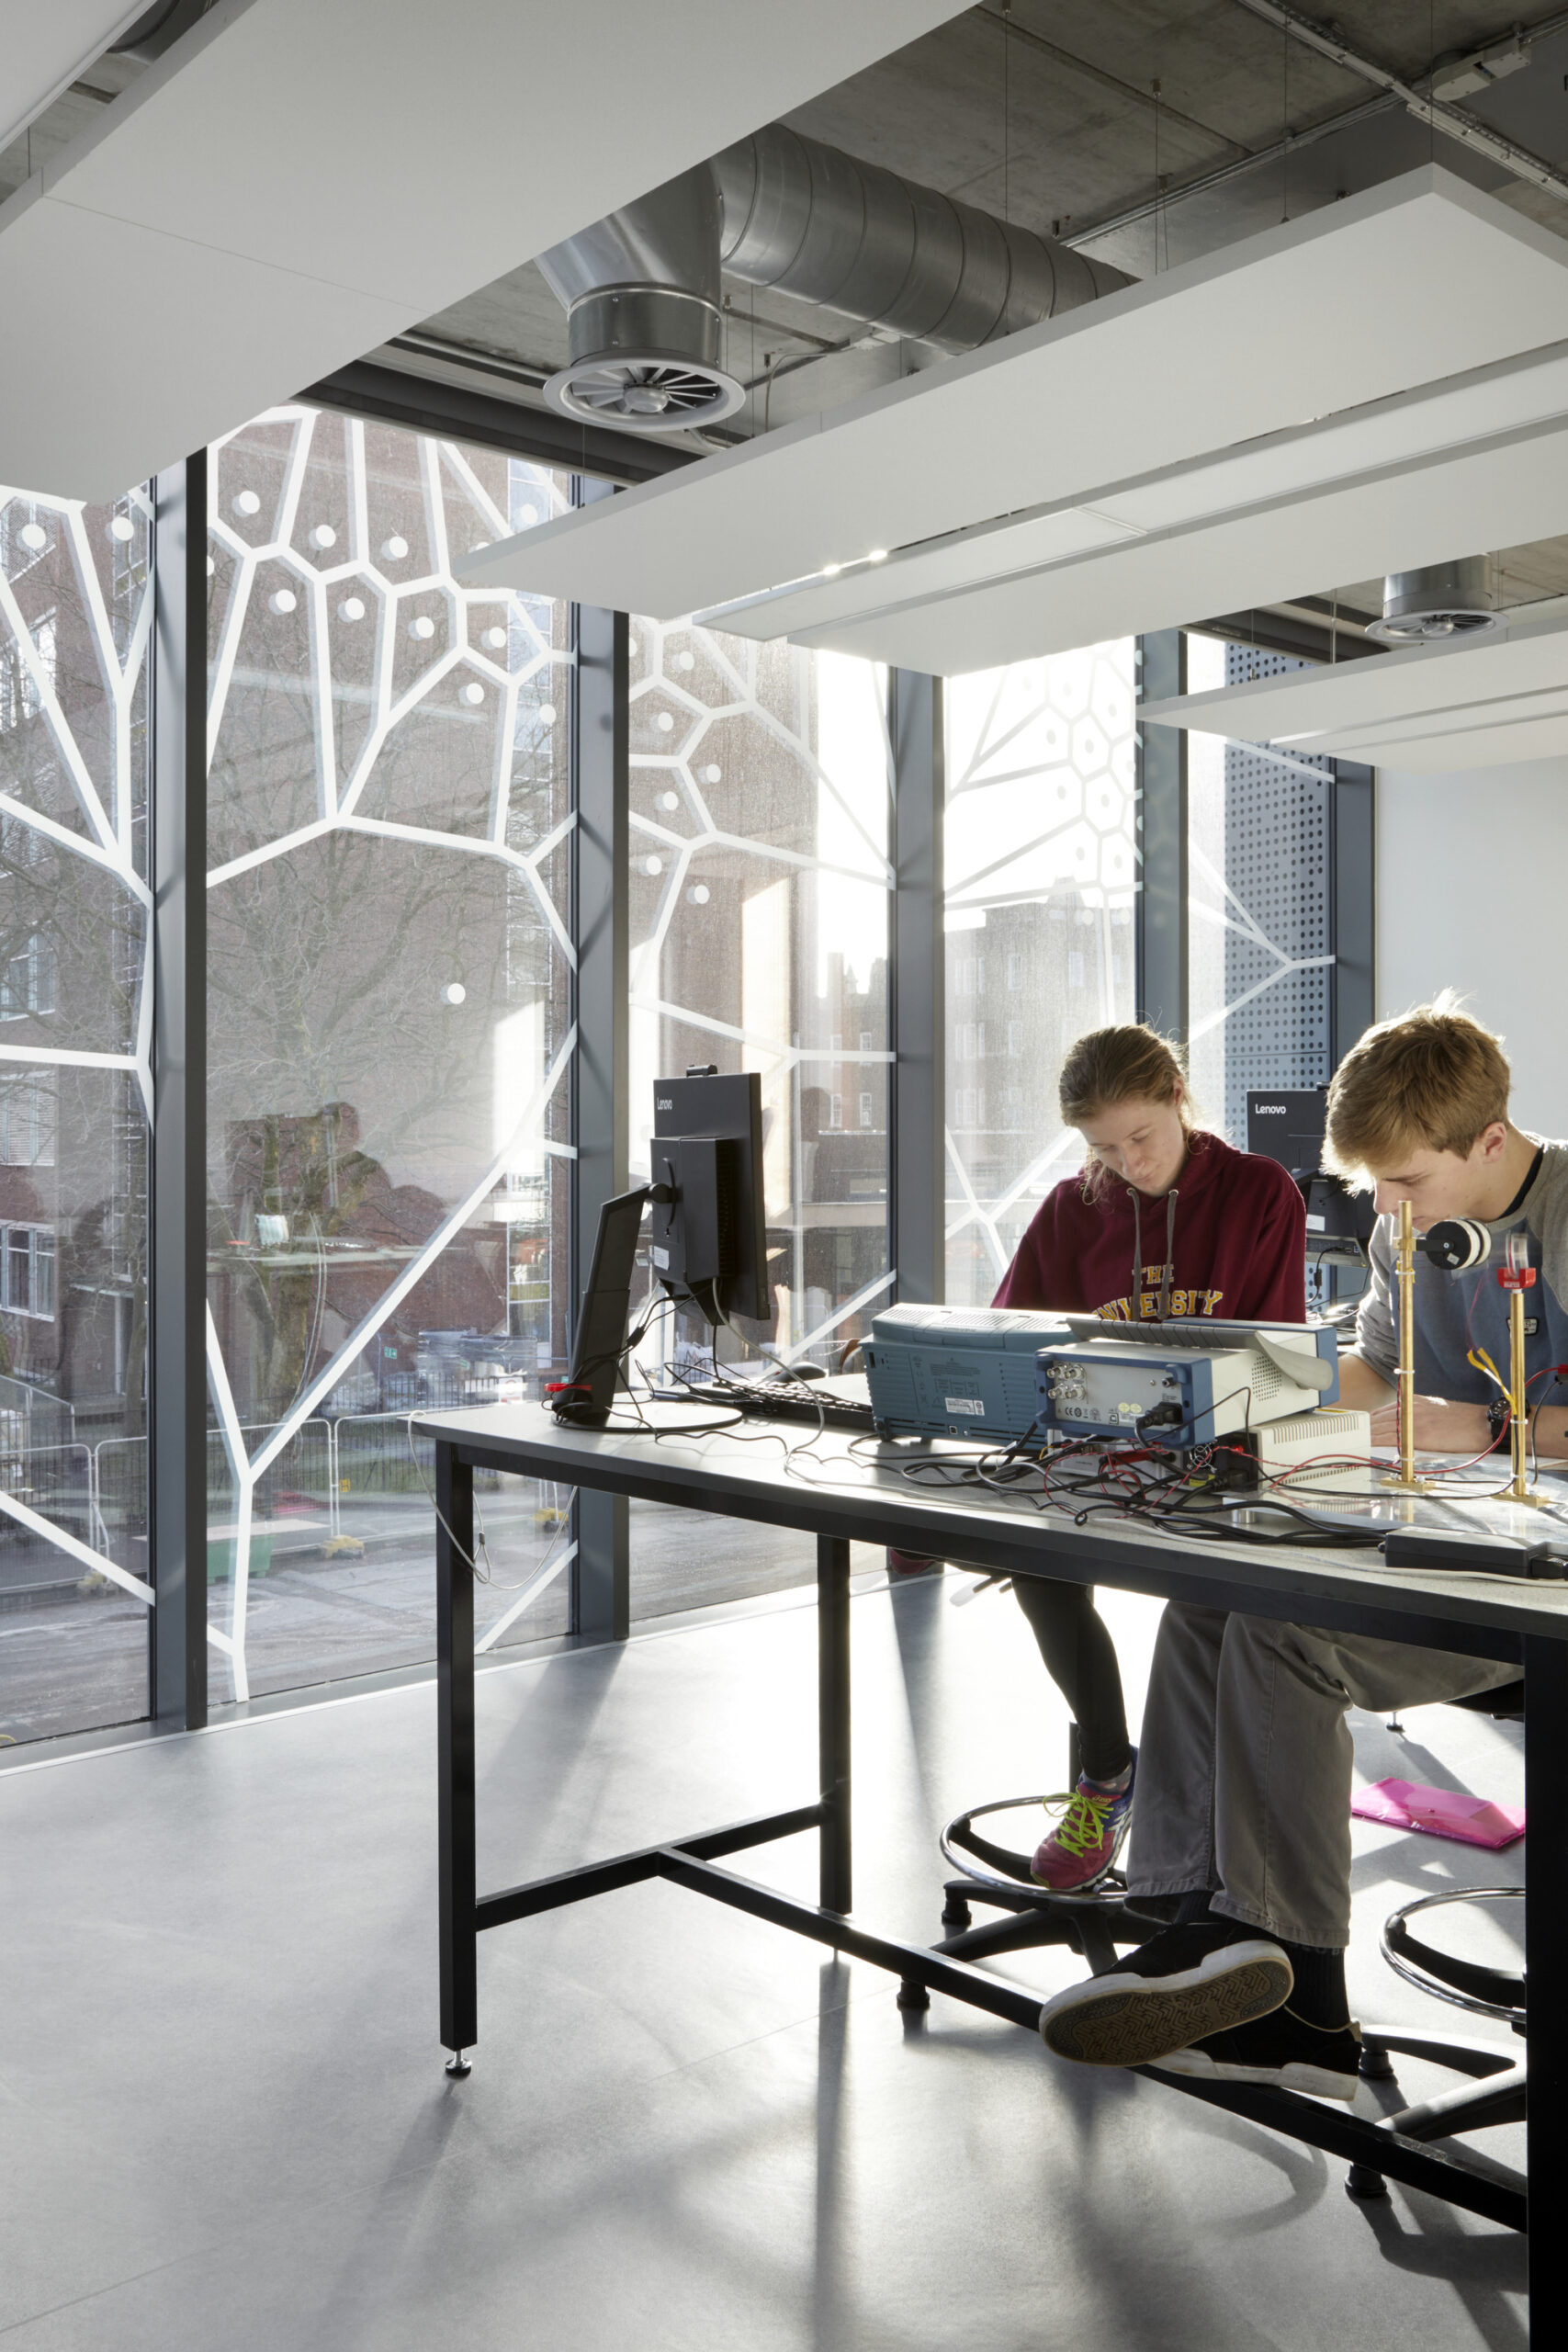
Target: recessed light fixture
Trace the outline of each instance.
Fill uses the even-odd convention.
[[[702,781],[709,785],[716,785],[721,780],[722,769],[716,763],[708,763],[700,772]]]
[[[327,550],[336,545],[337,536],[335,529],[328,524],[319,524],[312,527],[309,535],[310,544],[319,550]]]
[[[435,633],[435,622],[427,616],[419,616],[409,624],[409,633],[412,638],[422,641],[433,639]]]
[[[656,718],[656,727],[662,734],[673,731],[675,722],[673,715],[667,710],[659,712]]]
[[[662,873],[663,867],[662,860],[656,855],[650,855],[642,860],[642,870],[649,876],[657,876]]]
[[[445,985],[441,991],[441,1001],[446,1005],[455,1007],[462,1004],[466,1000],[467,991],[465,985],[457,980]]]
[[[476,681],[466,684],[460,690],[461,699],[467,704],[472,706],[481,705],[486,697],[483,684]]]
[[[679,795],[675,792],[667,790],[659,795],[658,803],[660,808],[667,812],[676,812],[680,806]]]
[[[496,626],[484,630],[482,641],[487,648],[498,650],[505,648],[507,641],[507,633],[504,628]]]
[[[280,589],[273,594],[269,599],[270,609],[276,615],[288,615],[296,609],[298,600],[294,593],[287,589]]]
[[[385,560],[400,561],[409,555],[409,544],[401,536],[394,534],[389,537],[382,544],[380,549],[381,556]]]
[[[687,889],[686,896],[688,902],[694,905],[704,905],[709,902],[710,895],[709,887],[699,882]]]
[[[130,515],[115,514],[109,524],[109,534],[113,539],[123,544],[130,541],[135,534],[135,526]]]
[[[231,503],[233,513],[243,517],[254,517],[260,510],[261,502],[258,494],[252,490],[243,490],[236,494]]]
[[[344,622],[356,622],[364,617],[366,609],[364,602],[356,596],[349,596],[340,603],[337,608],[338,617]]]

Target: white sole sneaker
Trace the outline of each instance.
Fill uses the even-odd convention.
[[[1359,2075],[1333,2069],[1314,2067],[1303,2062],[1291,2062],[1279,2068],[1256,2067],[1216,2061],[1201,2050],[1184,2049],[1155,2062],[1159,2071],[1178,2076],[1290,2090],[1354,2104],[1359,2087]]]
[[[1191,1969],[1149,1979],[1123,1970],[1071,1986],[1044,2003],[1040,2017],[1040,2035],[1055,2054],[1084,2064],[1127,2067],[1156,2063],[1213,2034],[1265,2016],[1289,1999],[1294,1979],[1289,1958],[1277,1943],[1261,1939],[1236,1941],[1211,1951]]]

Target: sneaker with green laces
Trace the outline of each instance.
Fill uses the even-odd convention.
[[[1033,1854],[1030,1870],[1036,1882],[1059,1894],[1089,1893],[1102,1881],[1118,1858],[1130,1826],[1137,1750],[1134,1748],[1124,1788],[1106,1787],[1081,1774],[1070,1797],[1048,1800],[1048,1806],[1063,1805],[1062,1819]]]

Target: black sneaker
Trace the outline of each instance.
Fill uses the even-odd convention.
[[[1055,1996],[1043,2006],[1039,2029],[1047,2047],[1058,2055],[1089,2065],[1135,2066],[1154,2063],[1276,2009],[1288,1999],[1294,1983],[1290,1959],[1278,1943],[1240,1924],[1203,1923],[1171,1927],[1119,1960],[1111,1970]]]
[[[1224,2030],[1156,2062],[1160,2071],[1180,2076],[1275,2087],[1351,2102],[1356,2098],[1361,2047],[1359,2028],[1352,2020],[1339,2029],[1314,2027],[1283,2006],[1250,2022]]]

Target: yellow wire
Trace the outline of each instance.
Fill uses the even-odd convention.
[[[1490,1379],[1505,1397],[1510,1396],[1511,1393],[1506,1383],[1499,1375],[1491,1358],[1483,1347],[1468,1351],[1467,1360],[1472,1367],[1483,1372]]]

